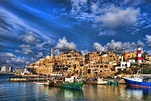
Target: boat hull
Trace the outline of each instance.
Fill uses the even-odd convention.
[[[101,81],[96,83],[99,85],[104,85],[108,83],[107,81],[103,81],[101,82]]]
[[[84,82],[74,82],[70,83],[51,83],[50,86],[57,87],[65,88],[76,89],[82,89]]]
[[[146,82],[148,81],[144,82],[145,81],[140,82],[128,79],[124,78],[126,85],[140,88],[151,88],[151,82]]]

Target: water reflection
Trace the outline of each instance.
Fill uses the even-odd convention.
[[[125,91],[127,92],[125,92],[127,96],[127,97],[132,98],[139,100],[144,99],[143,97],[150,95],[151,95],[151,88],[136,88],[128,86],[126,86]]]
[[[60,97],[58,98],[56,99],[58,100],[70,100],[68,101],[74,100],[78,100],[76,101],[84,99],[83,98],[83,90],[70,89],[58,88],[54,88],[56,87],[48,89],[54,92],[53,93],[57,94],[55,96],[59,97],[58,96]]]
[[[62,88],[51,87],[40,85],[36,85],[35,88],[36,93],[36,97],[41,97],[39,96],[43,97],[44,100],[46,97],[47,101],[48,99],[50,100],[63,101],[61,100],[69,101],[74,100],[74,101],[78,100],[76,101],[83,100],[84,96],[83,98],[83,90],[70,89],[66,89]]]

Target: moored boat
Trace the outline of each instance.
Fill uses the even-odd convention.
[[[51,81],[49,85],[52,87],[58,87],[65,88],[78,89],[82,89],[84,82],[83,81],[75,80],[75,77],[70,77],[72,78],[65,78],[65,82],[61,80],[54,80],[52,83]]]
[[[56,82],[52,83],[51,82],[50,86],[57,87],[65,88],[78,89],[82,89],[82,87],[84,83],[85,82],[77,82],[63,83],[54,83]]]
[[[98,78],[97,83],[98,84],[102,85],[103,84],[107,84],[109,82],[103,78]]]
[[[151,88],[151,80],[149,78],[145,78],[142,76],[138,75],[134,75],[134,77],[124,77],[124,78],[126,85],[140,88]]]

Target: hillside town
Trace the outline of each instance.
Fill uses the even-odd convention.
[[[27,66],[26,67],[23,72],[25,74],[49,75],[51,76],[60,75],[66,77],[76,75],[80,76],[84,78],[88,78],[101,77],[120,77],[129,74],[133,74],[137,72],[142,66],[144,66],[148,69],[150,66],[151,62],[151,56],[149,56],[145,51],[143,54],[141,46],[140,48],[139,46],[136,51],[130,52],[126,52],[122,54],[117,54],[113,52],[90,52],[83,56],[80,52],[78,52],[75,50],[71,50],[65,53],[61,54],[57,56],[54,56],[54,51],[55,50],[51,49],[51,55],[41,59]],[[149,66],[149,67],[146,67],[146,65]],[[148,70],[147,70],[147,71],[151,72]]]

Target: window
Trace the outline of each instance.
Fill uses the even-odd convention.
[[[88,69],[88,74],[92,73],[91,72],[91,69]]]

